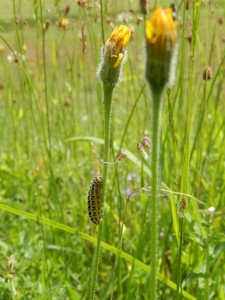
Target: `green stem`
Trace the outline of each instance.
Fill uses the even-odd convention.
[[[100,248],[102,236],[102,232],[104,219],[104,204],[106,197],[106,186],[108,171],[108,164],[110,153],[111,126],[112,104],[112,98],[113,88],[106,86],[108,85],[103,85],[103,95],[104,117],[104,146],[103,169],[103,178],[102,201],[103,213],[102,217],[103,221],[100,224],[98,229],[97,244],[95,254],[93,269],[92,277],[90,294],[90,298],[88,299],[93,300],[95,297],[95,293],[97,277],[98,269],[100,258],[100,252],[101,248]]]
[[[160,146],[161,121],[162,109],[162,97],[161,99],[162,92],[153,91],[152,96],[153,94],[153,131],[152,142],[153,146],[152,153],[152,189],[151,212],[151,262],[150,295],[150,299],[153,300],[157,298],[157,269],[158,239],[158,204],[159,186],[160,182],[159,177],[160,177],[159,168]]]
[[[209,299],[209,279],[210,273],[209,275],[210,270],[209,259],[210,261],[209,248],[209,241],[208,239],[209,231],[208,229],[207,236],[207,237],[205,241],[205,261],[206,265],[205,270],[205,294],[204,299],[207,300]]]
[[[105,44],[105,40],[104,27],[104,18],[103,5],[102,0],[100,0],[101,14],[101,24],[102,38],[103,44]]]
[[[184,217],[180,218],[180,233],[179,246],[179,250],[178,265],[177,282],[177,287],[176,300],[179,300],[180,296],[180,295],[182,292],[182,287],[180,287],[181,275],[181,261],[182,247],[183,231],[183,218]]]
[[[12,300],[16,299],[16,293],[17,295],[16,289],[14,285],[14,280],[12,277],[9,281],[9,286],[11,297]]]
[[[51,136],[50,123],[49,108],[48,95],[47,76],[46,56],[45,34],[45,33],[42,27],[42,53],[43,63],[44,81],[44,95],[45,99],[47,124],[48,143],[47,149],[49,161],[50,171],[52,174],[52,155]],[[42,4],[42,0],[39,0],[40,8],[40,19],[42,25],[43,23],[43,19]]]

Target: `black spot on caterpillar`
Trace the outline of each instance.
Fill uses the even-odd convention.
[[[92,180],[88,193],[88,209],[89,217],[92,222],[98,226],[102,219],[102,180],[103,180],[101,176],[97,176]]]

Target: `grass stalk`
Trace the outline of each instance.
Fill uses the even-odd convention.
[[[209,263],[209,245],[208,240],[206,240],[205,249],[205,261],[206,265],[205,270],[205,288],[204,299],[207,300],[209,299],[209,279],[210,273],[209,275],[210,270]]]
[[[207,236],[204,241],[205,245],[205,281],[204,295],[204,299],[207,300],[209,299],[209,294],[210,282],[209,284],[210,276],[210,230],[212,219],[210,215],[208,216],[207,217]]]
[[[44,81],[44,94],[46,110],[47,131],[48,141],[48,147],[47,147],[49,162],[50,166],[50,170],[52,173],[52,158],[51,139],[50,120],[49,111],[48,92],[47,79],[47,75],[46,56],[46,51],[45,38],[45,34],[43,28],[42,29],[42,55],[43,63]],[[43,17],[42,6],[42,2],[43,1],[39,0],[40,10],[40,19],[42,25],[43,23]]]
[[[103,44],[105,44],[105,40],[104,27],[104,17],[103,6],[103,2],[104,1],[100,0],[101,14],[101,30],[102,36]]]
[[[184,221],[182,216],[180,219],[180,230],[179,243],[179,247],[178,262],[178,266],[177,281],[177,285],[176,300],[179,300],[180,298],[180,294],[182,294],[182,287],[180,286],[181,280],[181,261],[182,247],[183,231],[183,223]]]
[[[112,98],[113,88],[106,86],[108,85],[103,85],[103,97],[104,119],[104,142],[103,173],[103,177],[102,200],[102,204],[103,210],[102,217],[102,221],[99,226],[98,229],[97,243],[96,248],[92,273],[92,277],[90,293],[90,300],[94,299],[95,297],[95,293],[97,277],[98,269],[100,258],[101,245],[103,225],[104,219],[104,205],[106,197],[106,186],[108,171],[108,163],[110,155],[110,148],[111,130],[111,126],[112,104]]]
[[[160,179],[159,180],[160,174],[159,166],[160,148],[160,140],[161,126],[162,104],[162,93],[154,90],[152,91],[153,99],[153,126],[152,145],[153,143],[152,152],[152,189],[151,212],[151,257],[150,292],[150,299],[152,300],[156,299],[157,291],[157,265],[158,243],[158,199]]]

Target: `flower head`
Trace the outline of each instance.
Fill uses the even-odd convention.
[[[58,19],[56,23],[58,28],[59,30],[59,28],[63,28],[64,30],[67,29],[67,28],[69,24],[69,19],[65,18],[61,18],[63,19]]]
[[[116,27],[110,36],[106,43],[101,50],[101,61],[98,73],[99,73],[99,76],[103,83],[113,87],[119,82],[121,75],[121,69],[126,50],[125,48],[130,39],[131,33],[131,29],[124,25],[121,25]]]
[[[66,18],[62,18],[61,23],[61,25],[64,29],[67,25],[68,27],[69,22],[70,21]]]
[[[146,36],[147,56],[146,77],[153,89],[154,88],[163,88],[168,81],[170,81],[171,73],[171,68],[174,64],[173,58],[174,54],[174,50],[176,42],[176,22],[174,18],[172,8],[166,8],[164,9],[159,7],[155,11],[152,16],[150,20],[146,22]]]
[[[175,44],[175,32],[176,22],[174,21],[171,8],[167,8],[163,9],[161,8],[156,9],[156,10],[152,16],[151,20],[147,21],[146,24],[146,30],[147,42],[153,45],[158,48],[159,51],[170,51],[171,47]]]
[[[117,68],[121,62],[123,58],[125,49],[125,47],[128,43],[130,39],[131,31],[129,28],[124,25],[119,25],[121,26],[117,26],[112,33],[106,44],[106,47],[109,47],[112,52],[111,58],[115,58],[116,60],[115,64],[112,66],[115,68]]]

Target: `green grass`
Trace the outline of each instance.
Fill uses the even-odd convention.
[[[16,260],[13,276],[19,299],[88,299],[91,279],[91,272],[96,242],[96,227],[88,220],[87,205],[87,195],[90,182],[102,170],[103,120],[101,101],[101,87],[96,78],[96,71],[99,61],[99,51],[102,41],[100,10],[100,1],[86,1],[91,9],[81,7],[74,1],[42,1],[43,20],[50,19],[50,25],[44,36],[45,45],[46,73],[44,77],[43,43],[41,31],[40,1],[12,1],[2,0],[0,6],[0,84],[0,137],[0,299],[10,299],[10,276],[4,257],[14,255]],[[225,96],[225,59],[224,26],[217,23],[218,16],[225,18],[225,6],[223,2],[193,1],[189,9],[184,12],[182,3],[178,15],[178,62],[175,85],[164,96],[161,145],[162,150],[160,159],[162,184],[161,188],[159,228],[159,299],[175,299],[178,269],[180,273],[183,295],[180,299],[225,299],[225,272],[224,199],[225,183],[224,160],[225,105],[223,100]],[[122,22],[118,14],[126,13],[129,18],[127,25],[134,28],[133,38],[128,45],[128,57],[124,66],[123,80],[113,95],[113,149],[110,162],[114,161],[121,147],[128,155],[126,162],[109,166],[109,180],[105,210],[102,250],[96,294],[96,299],[149,299],[150,249],[151,245],[149,200],[151,195],[151,159],[143,163],[135,145],[146,135],[152,138],[152,104],[144,78],[145,56],[143,23],[136,25],[139,16],[139,1],[103,1],[105,38],[108,38],[114,27]],[[183,221],[181,261],[179,268],[179,250],[180,232],[177,211],[183,193],[187,201],[187,208]],[[66,30],[56,28],[56,20],[62,17],[65,4],[70,4],[71,10],[67,17],[70,23]],[[214,72],[209,82],[202,79],[203,68],[209,64]],[[86,38],[86,52],[82,50],[82,25]],[[17,62],[8,60],[11,50],[16,51]],[[15,25],[13,3],[15,3],[15,15],[19,17],[19,25]],[[192,44],[184,37],[192,30]],[[122,237],[118,223],[121,219],[124,225]],[[215,207],[215,213],[208,213],[208,207]],[[162,6],[168,5],[167,1],[161,1]],[[24,26],[24,21],[29,21],[29,27]],[[128,13],[131,8],[135,10],[134,14]],[[106,22],[108,17],[113,24]]]

